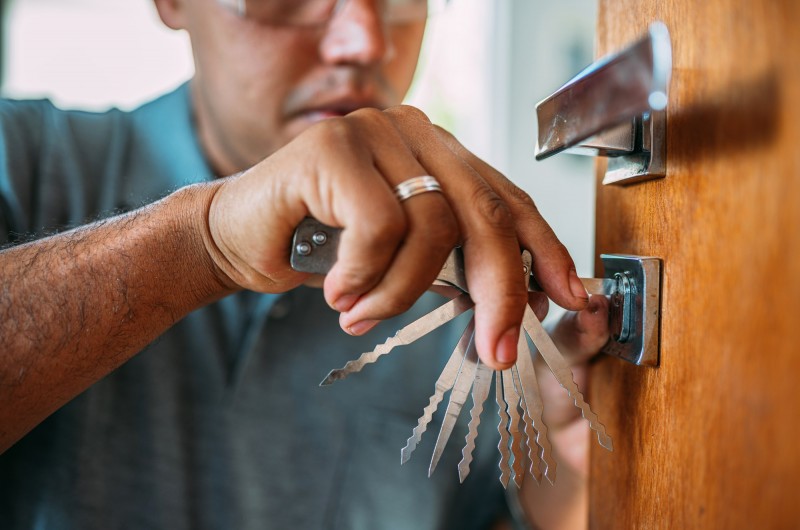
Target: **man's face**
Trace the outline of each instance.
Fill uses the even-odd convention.
[[[266,25],[241,17],[212,0],[189,0],[180,2],[180,25],[190,33],[197,72],[192,87],[194,104],[202,144],[217,172],[225,174],[249,167],[278,149],[315,122],[333,116],[340,116],[365,106],[383,108],[400,103],[412,81],[424,30],[424,21],[388,26],[381,19],[378,6],[381,0],[347,0],[326,26],[315,28],[284,27]]]

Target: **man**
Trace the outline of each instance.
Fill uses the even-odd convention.
[[[537,276],[556,303],[578,311],[588,304],[571,260],[527,196],[414,109],[398,106],[412,79],[425,23],[426,1],[324,0],[156,0],[157,11],[168,26],[190,32],[197,73],[190,84],[129,114],[113,111],[103,115],[58,111],[45,102],[5,102],[0,109],[2,131],[0,175],[0,234],[12,245],[0,254],[0,399],[0,521],[11,528],[481,528],[496,520],[500,507],[494,458],[477,455],[469,481],[459,486],[452,471],[460,456],[461,425],[430,481],[424,475],[432,434],[407,466],[395,466],[396,453],[420,411],[454,339],[446,331],[420,342],[418,351],[397,354],[330,390],[313,388],[321,375],[383,339],[414,316],[381,322],[406,310],[430,285],[454,244],[463,245],[476,318],[476,343],[482,360],[497,370],[513,364],[522,312],[528,297],[520,278],[519,247],[533,250]],[[291,270],[287,260],[291,231],[307,215],[344,229],[337,263],[324,280],[324,297],[300,284],[319,281]],[[578,353],[594,351],[605,338],[597,307],[572,320],[586,333],[575,340]],[[434,175],[443,188],[399,202],[392,188],[419,175]],[[48,237],[41,236],[71,225],[79,228]],[[540,315],[547,309],[542,299],[535,299]]]

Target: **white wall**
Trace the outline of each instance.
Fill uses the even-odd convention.
[[[452,0],[451,11],[433,26],[422,68],[423,74],[411,100],[456,133],[466,146],[501,170],[534,198],[540,210],[574,257],[579,275],[589,277],[594,273],[595,182],[592,158],[564,154],[538,163],[534,158],[537,134],[535,104],[549,95],[593,60],[597,6],[594,0]]]
[[[8,97],[48,97],[61,106],[100,110],[113,106],[131,108],[177,85],[191,76],[193,72],[189,40],[185,33],[170,30],[160,23],[151,0],[6,0],[7,7],[3,94]]]
[[[432,75],[428,72],[422,77],[425,81],[411,100],[456,133],[465,145],[501,170],[534,198],[540,210],[574,258],[579,275],[589,277],[594,273],[594,239],[595,185],[592,159],[564,154],[539,163],[534,159],[537,131],[534,106],[592,61],[597,7],[594,0],[452,0],[452,10],[441,24],[435,27],[423,68],[439,72]]]
[[[594,227],[595,189],[592,159],[570,155],[558,155],[541,163],[534,160],[537,131],[535,115],[535,104],[549,95],[592,60],[597,9],[595,0],[499,0],[498,16],[495,23],[497,54],[499,60],[505,59],[505,64],[498,66],[497,98],[500,113],[505,113],[507,121],[502,128],[504,132],[495,148],[498,162],[512,179],[534,198],[540,210],[574,257],[579,276],[592,276],[594,267]]]

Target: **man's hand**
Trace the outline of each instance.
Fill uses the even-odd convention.
[[[303,218],[310,215],[329,225],[343,228],[337,262],[324,281],[325,296],[330,306],[341,312],[340,325],[351,334],[363,334],[379,321],[403,312],[432,284],[451,249],[458,244],[463,246],[471,295],[476,304],[476,343],[483,362],[497,369],[507,368],[516,360],[516,345],[527,293],[521,278],[520,248],[530,249],[534,257],[535,274],[549,296],[559,305],[576,311],[586,306],[588,297],[576,274],[571,258],[541,216],[530,197],[428,120],[422,112],[411,107],[397,107],[384,111],[365,109],[317,124],[254,168],[219,185],[208,211],[208,232],[205,239],[210,254],[230,285],[265,292],[281,292],[297,286],[308,277],[289,268],[291,234]],[[425,193],[399,203],[392,189],[404,180],[421,175],[432,175],[440,181],[443,193]]]
[[[11,280],[0,288],[0,452],[73,397],[123,363],[188,313],[241,288],[267,292],[281,292],[301,284],[307,276],[289,269],[291,233],[308,214],[331,226],[344,227],[336,266],[325,279],[325,296],[331,305],[342,312],[341,326],[353,334],[363,334],[373,322],[403,312],[429,287],[455,243],[463,244],[472,296],[476,303],[476,341],[484,362],[496,368],[508,367],[516,358],[516,344],[526,296],[521,273],[520,247],[533,251],[536,275],[552,299],[564,307],[581,310],[587,299],[567,253],[537,211],[530,198],[413,108],[399,107],[385,111],[363,110],[318,124],[243,175],[184,188],[147,207],[43,239],[0,251],[0,275]],[[440,180],[444,193],[423,193],[400,204],[391,190],[402,180],[428,174]]]

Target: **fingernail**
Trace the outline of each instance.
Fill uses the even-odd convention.
[[[576,269],[571,269],[569,278],[570,288],[574,297],[585,300],[588,300],[588,294],[584,287],[575,270]]]
[[[366,320],[355,323],[348,327],[346,331],[352,335],[361,335],[369,331],[379,323],[379,320]]]
[[[340,312],[346,312],[350,310],[355,304],[359,297],[359,295],[351,294],[347,294],[349,295],[344,295],[338,298],[332,305],[334,309]]]
[[[600,303],[596,296],[592,296],[589,300],[589,305],[588,303],[587,309],[591,314],[595,314],[598,313],[601,307]]]
[[[517,347],[519,336],[519,327],[512,327],[503,334],[498,342],[495,354],[495,357],[498,362],[504,364],[510,364],[515,362],[517,355]]]

